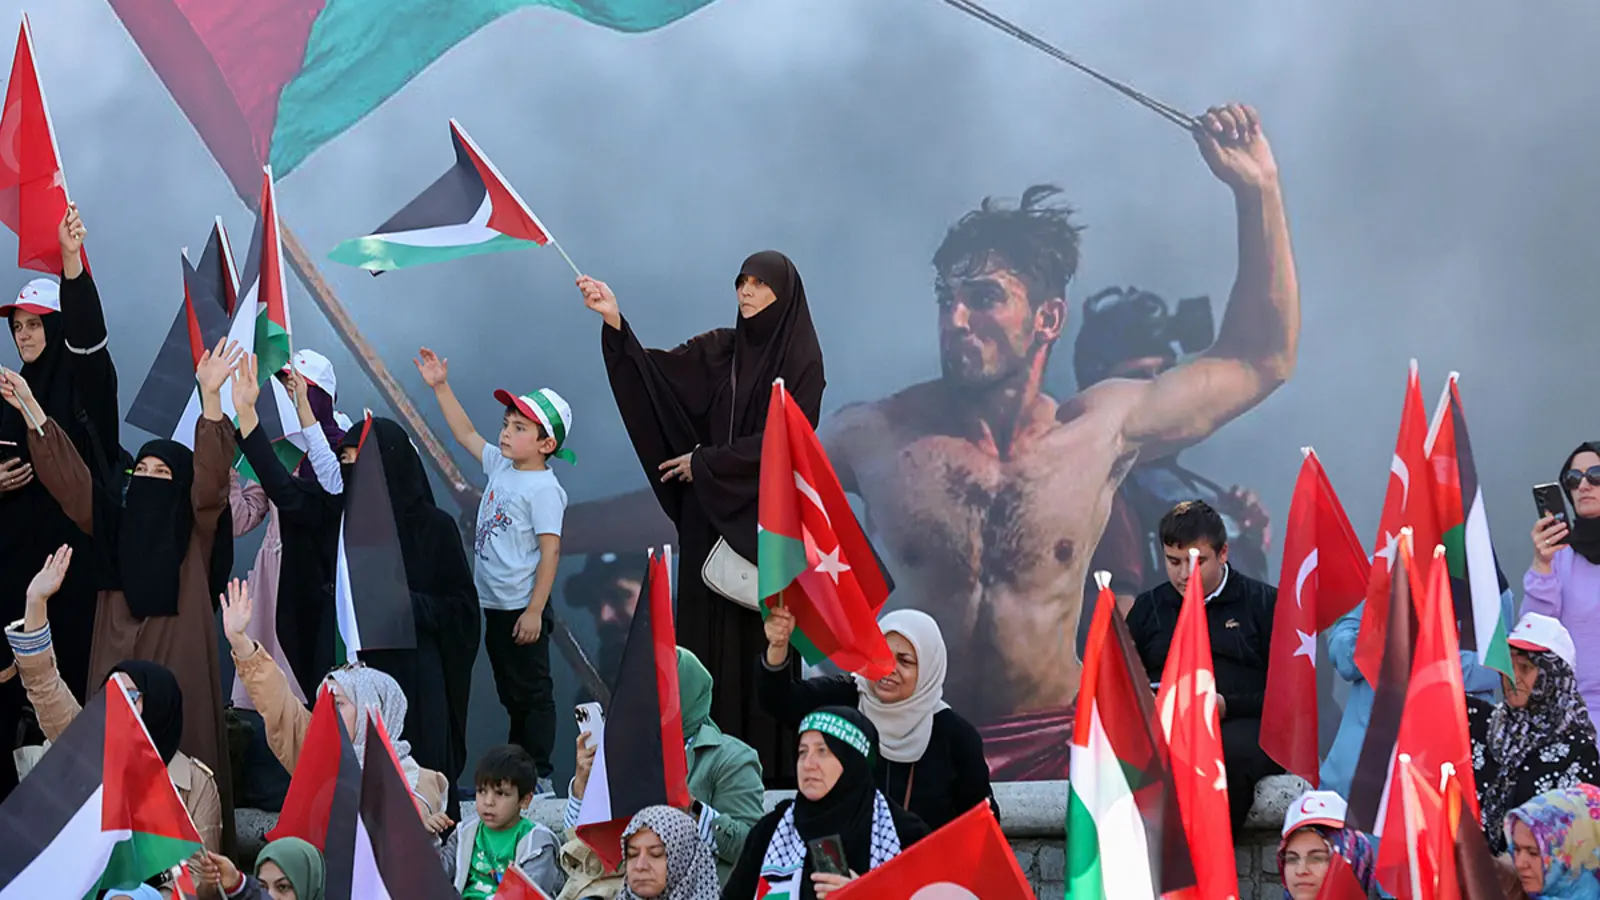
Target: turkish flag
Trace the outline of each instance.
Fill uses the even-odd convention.
[[[1291,501],[1275,612],[1266,690],[1263,702],[1260,747],[1286,770],[1317,786],[1319,765],[1316,635],[1356,606],[1365,594],[1371,566],[1355,532],[1315,453],[1307,449]]]
[[[1178,892],[1178,896],[1209,900],[1235,900],[1238,887],[1214,674],[1201,574],[1195,570],[1197,551],[1190,550],[1191,571],[1155,702],[1168,746],[1181,817],[1194,865],[1197,887]]]
[[[1419,630],[1396,747],[1396,757],[1389,780],[1391,795],[1385,818],[1378,861],[1379,881],[1399,894],[1398,884],[1407,883],[1407,852],[1403,840],[1412,810],[1407,804],[1396,803],[1392,792],[1401,785],[1402,774],[1423,783],[1418,790],[1430,828],[1437,828],[1438,793],[1427,794],[1445,773],[1460,778],[1467,811],[1475,819],[1478,813],[1453,604],[1444,547],[1435,548],[1424,598],[1419,611]]]
[[[18,267],[59,275],[63,267],[57,232],[68,206],[67,186],[35,62],[29,20],[23,16],[0,122],[0,221],[19,236]]]
[[[1035,896],[986,800],[895,857],[832,895],[840,900],[906,900],[937,897],[980,897],[984,900],[1034,900]]]
[[[1367,900],[1368,894],[1361,886],[1348,862],[1339,854],[1332,854],[1328,868],[1322,884],[1314,900]]]
[[[491,900],[550,900],[549,895],[539,888],[516,864],[509,866]]]
[[[1428,553],[1440,542],[1441,536],[1433,494],[1433,471],[1426,456],[1425,445],[1428,428],[1417,365],[1414,359],[1411,364],[1397,439],[1366,594],[1366,601],[1353,660],[1369,684],[1376,686],[1379,681],[1390,593],[1390,579],[1401,529],[1409,526],[1413,532],[1413,545]]]

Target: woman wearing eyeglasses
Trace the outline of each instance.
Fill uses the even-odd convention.
[[[1570,632],[1577,647],[1600,646],[1600,554],[1600,442],[1586,442],[1570,453],[1561,470],[1560,482],[1567,493],[1576,517],[1569,526],[1564,515],[1539,518],[1532,531],[1534,557],[1524,579],[1524,612],[1540,613],[1559,620]],[[1577,684],[1592,721],[1600,722],[1600,658],[1579,652],[1574,666]]]
[[[1367,835],[1344,825],[1346,803],[1340,795],[1331,791],[1307,791],[1290,806],[1286,813],[1277,858],[1284,888],[1284,900],[1314,900],[1318,895],[1335,856],[1342,857],[1360,887],[1371,896],[1375,883],[1376,847]]]

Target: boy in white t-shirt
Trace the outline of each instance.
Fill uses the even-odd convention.
[[[432,387],[455,439],[481,462],[488,481],[479,509],[475,538],[475,582],[485,621],[485,643],[500,700],[510,717],[509,742],[521,746],[533,757],[538,773],[540,794],[549,792],[556,719],[549,656],[549,602],[559,562],[561,526],[568,497],[547,464],[551,456],[572,462],[575,456],[564,447],[571,425],[571,407],[548,387],[519,397],[498,389],[494,397],[506,407],[497,444],[490,444],[477,432],[448,383],[448,362],[424,347],[416,364],[425,382]]]

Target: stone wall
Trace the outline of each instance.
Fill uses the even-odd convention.
[[[1064,832],[1068,790],[1066,781],[995,784],[996,798],[1001,808],[1001,824],[1039,900],[1056,900],[1065,896],[1065,863]],[[1276,864],[1277,835],[1289,804],[1309,786],[1294,776],[1278,776],[1263,780],[1257,787],[1255,801],[1243,832],[1236,837],[1237,866],[1240,878],[1239,900],[1279,900],[1283,894]],[[242,861],[249,865],[261,845],[261,836],[275,824],[276,816],[256,810],[240,810],[237,818]],[[534,803],[532,817],[559,832],[566,800],[547,799]],[[791,793],[772,792],[767,797],[768,809]],[[471,801],[462,802],[462,819],[475,815]]]

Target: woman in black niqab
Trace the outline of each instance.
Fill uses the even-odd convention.
[[[459,528],[450,514],[436,506],[424,465],[406,430],[392,419],[373,417],[365,450],[375,444],[382,457],[385,481],[396,522],[416,626],[417,650],[362,651],[361,660],[394,678],[406,696],[412,721],[438,723],[432,727],[408,731],[412,755],[420,766],[441,772],[454,786],[466,765],[466,725],[472,673],[480,638],[476,588]],[[360,423],[347,431],[339,446],[346,487],[344,498],[353,497],[354,456],[347,452],[360,446],[364,428]]]
[[[28,382],[45,413],[62,427],[86,463],[97,485],[107,484],[122,463],[118,432],[119,419],[116,372],[106,344],[104,316],[93,283],[87,273],[60,284],[36,278],[22,292],[58,290],[60,312],[31,312],[13,303],[0,308],[14,343],[23,313],[38,316],[46,344],[35,360],[22,362],[19,372]],[[24,565],[0,565],[0,620],[10,622],[22,617],[26,587],[37,565],[63,543],[74,547],[76,560],[51,605],[58,623],[53,632],[59,672],[80,703],[87,697],[89,660],[98,588],[107,586],[110,567],[94,550],[93,543],[77,529],[36,477],[16,490],[0,491],[0,544],[7,559],[27,560]],[[0,402],[0,460],[13,459],[29,464],[26,420],[18,410]],[[0,735],[14,736],[26,700],[18,679],[0,685]],[[17,784],[10,760],[0,760],[0,801]],[[9,646],[0,646],[0,670],[11,664]]]
[[[711,718],[758,750],[769,787],[793,786],[794,735],[759,709],[750,661],[766,647],[760,615],[712,592],[699,575],[719,538],[748,562],[756,559],[761,448],[772,383],[779,378],[814,428],[818,422],[825,383],[823,358],[799,272],[785,255],[769,249],[746,258],[735,281],[740,307],[735,326],[708,331],[671,350],[646,350],[618,309],[608,287],[587,277],[578,281],[588,303],[603,314],[602,348],[615,400],[640,461],[662,507],[677,527],[681,571],[689,574],[678,582],[677,642],[706,662],[718,687]],[[772,291],[773,301],[761,308],[762,286]]]

